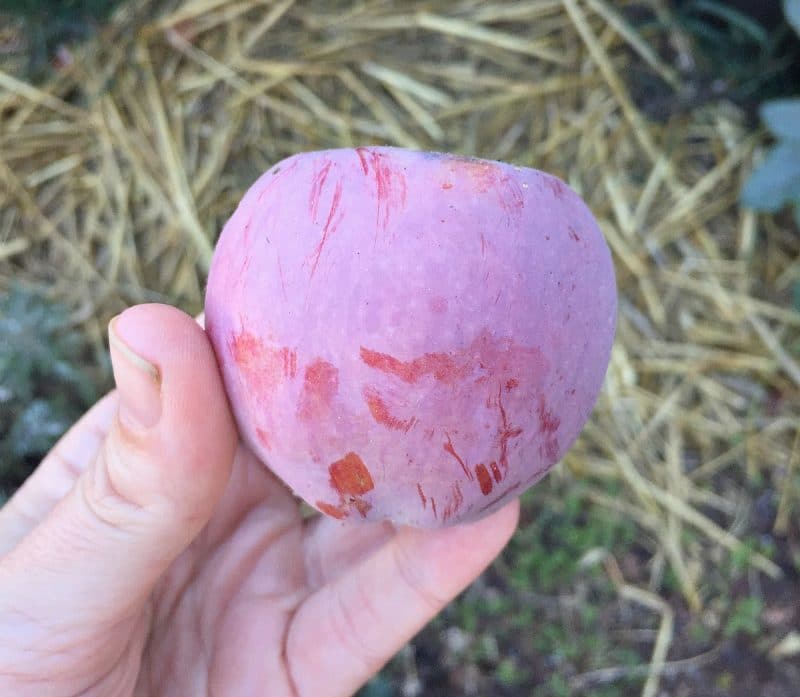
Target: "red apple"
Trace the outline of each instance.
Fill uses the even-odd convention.
[[[536,170],[450,155],[374,147],[307,153],[291,157],[272,168],[252,186],[223,230],[213,259],[206,297],[206,322],[242,436],[259,457],[301,497],[327,515],[433,527],[482,517],[539,480],[569,449],[591,412],[605,375],[615,330],[616,292],[611,257],[598,226],[583,201],[559,179]]]

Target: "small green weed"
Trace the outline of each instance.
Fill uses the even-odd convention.
[[[537,688],[534,692],[534,697],[570,697],[572,692],[568,682],[562,675],[555,673],[548,679],[547,683]]]
[[[501,660],[496,669],[496,676],[498,680],[505,685],[509,686],[513,686],[524,681],[527,676],[526,671],[521,671],[514,657],[506,657]]]
[[[542,594],[556,592],[562,585],[570,582],[578,570],[579,561],[589,551],[596,548],[617,549],[629,547],[636,539],[636,528],[632,521],[621,519],[606,509],[587,504],[577,487],[569,493],[560,505],[549,501],[537,507],[534,519],[514,536],[506,554],[515,561],[510,566],[510,582],[518,590],[534,589]]]
[[[739,634],[745,634],[751,636],[755,636],[761,633],[761,615],[763,608],[763,602],[761,598],[753,596],[739,599],[732,609],[723,630],[723,635],[728,638],[732,638]]]

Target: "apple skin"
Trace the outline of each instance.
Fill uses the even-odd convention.
[[[206,322],[243,440],[296,494],[328,516],[436,528],[485,516],[541,479],[569,448],[588,419],[603,382],[615,333],[616,287],[610,252],[592,215],[578,195],[557,178],[532,169],[438,153],[423,153],[382,146],[301,153],[279,163],[254,182],[223,230],[212,261],[206,295]]]

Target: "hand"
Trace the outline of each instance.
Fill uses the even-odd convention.
[[[191,318],[167,306],[148,305],[128,309],[110,325],[111,355],[118,390],[97,403],[68,433],[0,512],[0,694],[18,697],[84,695],[190,695],[326,697],[351,695],[430,619],[474,579],[501,550],[517,526],[517,502],[479,522],[432,532],[383,524],[355,524],[317,517],[304,521],[290,492],[239,442],[208,337]]]

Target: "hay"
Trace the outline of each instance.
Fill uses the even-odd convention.
[[[273,162],[300,150],[373,143],[452,151],[507,160],[556,173],[587,198],[614,252],[621,295],[618,336],[605,390],[585,432],[556,476],[598,482],[590,497],[620,511],[640,524],[654,551],[652,587],[657,587],[666,562],[674,571],[688,604],[697,611],[704,601],[703,570],[720,557],[715,549],[738,550],[742,510],[732,470],[766,474],[779,490],[782,528],[798,506],[790,475],[797,467],[800,316],[787,307],[788,288],[800,278],[797,236],[771,219],[760,219],[737,206],[738,191],[760,144],[733,105],[700,107],[656,124],[645,119],[622,78],[631,61],[642,62],[676,91],[681,85],[676,72],[606,0],[521,0],[515,3],[460,0],[305,2],[290,0],[186,0],[157,15],[150,3],[128,6],[48,84],[36,88],[12,73],[20,64],[8,56],[0,76],[0,286],[21,279],[70,304],[76,321],[99,340],[107,318],[129,304],[152,300],[171,301],[194,313],[201,309],[204,278],[216,234],[247,186]],[[651,597],[628,591],[666,617],[647,687],[653,695],[671,633],[671,616]],[[775,563],[753,552],[749,563],[771,577],[781,574]],[[613,499],[604,493],[609,481],[620,485],[624,494]]]

